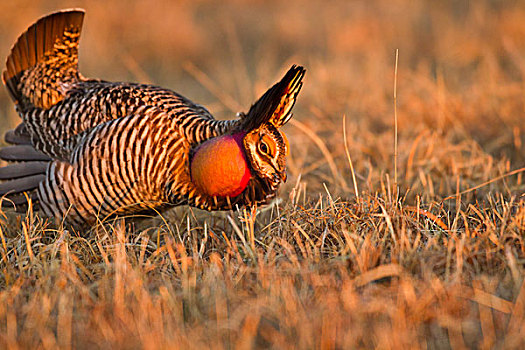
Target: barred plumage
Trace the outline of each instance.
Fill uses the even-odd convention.
[[[61,11],[42,18],[21,35],[8,58],[3,79],[23,120],[20,126],[6,134],[6,141],[14,145],[0,150],[0,158],[19,162],[0,169],[0,179],[10,180],[0,184],[0,195],[5,195],[16,204],[24,204],[27,198],[21,194],[26,191],[38,202],[45,213],[75,225],[90,225],[109,215],[129,214],[176,205],[187,204],[206,210],[222,210],[237,205],[249,205],[266,202],[274,196],[279,185],[285,178],[286,141],[279,129],[289,118],[305,72],[302,67],[293,66],[281,81],[268,90],[239,120],[217,121],[205,108],[172,91],[154,86],[130,83],[115,83],[83,78],[77,68],[78,43],[84,12],[76,9]],[[234,150],[239,149],[237,156],[226,154],[215,157],[204,153],[212,139],[220,152],[224,144]],[[193,162],[197,154],[207,162]]]

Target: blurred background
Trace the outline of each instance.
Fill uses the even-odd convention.
[[[292,63],[307,67],[307,76],[294,113],[296,121],[286,126],[292,149],[289,161],[289,187],[295,186],[299,176],[311,191],[323,191],[323,182],[332,192],[352,196],[352,182],[343,140],[343,119],[345,115],[349,150],[355,167],[360,191],[378,191],[382,182],[392,180],[394,145],[394,82],[395,50],[400,49],[397,86],[399,127],[399,183],[428,200],[439,199],[502,174],[525,165],[524,127],[525,27],[525,1],[412,0],[337,1],[151,1],[139,0],[120,2],[19,0],[0,2],[0,57],[6,57],[17,36],[41,16],[61,8],[80,7],[87,9],[80,51],[80,69],[84,76],[109,80],[145,82],[170,88],[207,107],[220,119],[233,118],[236,112],[248,109],[251,103],[283,74]],[[12,127],[19,121],[5,89],[0,89],[0,132]],[[505,185],[505,193],[524,192],[519,176]],[[480,191],[490,191],[494,187],[488,186]]]

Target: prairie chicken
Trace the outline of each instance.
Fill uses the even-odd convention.
[[[286,137],[279,129],[291,118],[291,111],[302,85],[305,69],[295,65],[245,113],[239,113],[240,119],[223,121],[215,120],[207,109],[170,90],[154,86],[131,83],[117,83],[85,78],[78,71],[78,45],[84,14],[82,9],[71,9],[57,12],[41,18],[19,37],[7,59],[3,80],[23,121],[17,128],[6,133],[5,140],[12,145],[0,150],[0,159],[17,162],[0,168],[0,180],[7,180],[0,184],[0,195],[8,198],[2,204],[12,203],[23,207],[29,197],[48,215],[76,226],[91,225],[101,218],[113,215],[125,215],[185,204],[207,210],[225,210],[237,205],[252,205],[269,201],[286,178],[285,159],[288,148]]]

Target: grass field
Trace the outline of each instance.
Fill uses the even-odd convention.
[[[209,213],[185,207],[133,224],[119,219],[85,232],[66,231],[33,212],[21,217],[5,211],[0,217],[0,348],[127,348],[241,348],[405,349],[520,348],[525,346],[525,181],[525,2],[516,1],[298,1],[144,1],[112,2],[24,1],[0,1],[0,57],[6,57],[17,36],[40,16],[57,9],[78,6],[87,10],[80,50],[80,68],[85,76],[118,81],[141,81],[168,87],[208,107],[219,119],[230,118],[248,106],[294,63],[307,67],[306,79],[290,124],[285,127],[292,149],[288,161],[288,180],[273,206],[229,212]],[[20,122],[5,89],[0,89],[0,132]],[[396,49],[399,49],[396,98],[394,102]],[[395,115],[397,119],[397,152],[395,146]]]

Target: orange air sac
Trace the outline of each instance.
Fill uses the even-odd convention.
[[[191,163],[191,174],[192,180],[198,189],[210,196],[228,197],[234,197],[240,194],[246,187],[251,176],[242,145],[242,135],[225,135],[207,141],[198,147],[196,150]]]

